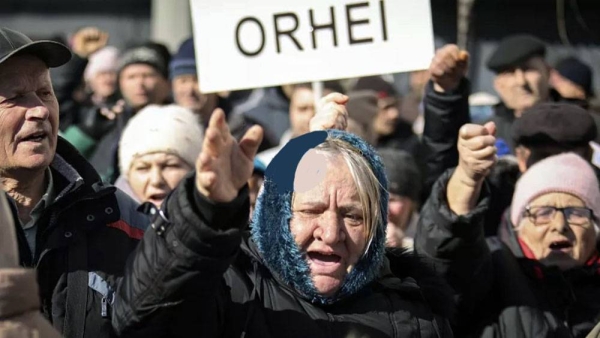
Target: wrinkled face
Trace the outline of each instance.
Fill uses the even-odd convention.
[[[10,174],[11,171],[17,174],[25,170],[43,170],[51,163],[55,155],[58,131],[59,113],[58,103],[53,91],[48,69],[44,62],[35,57],[26,55],[12,57],[0,65],[0,173]]]
[[[157,152],[136,157],[132,163],[127,179],[135,195],[143,202],[151,202],[159,207],[167,196],[193,167],[176,155],[162,152]]]
[[[356,185],[345,162],[340,156],[331,158],[316,150],[310,150],[304,156],[297,167],[294,184],[295,191],[292,203],[293,216],[290,222],[290,229],[297,245],[305,255],[311,271],[311,278],[318,292],[325,296],[331,296],[340,289],[346,276],[357,262],[365,250],[366,244],[365,225],[363,219],[363,208],[360,201]]]
[[[145,64],[132,64],[125,67],[120,73],[119,82],[121,93],[128,104],[135,109],[139,109],[149,104],[163,104],[169,95],[170,90],[168,81],[153,67]]]
[[[535,225],[528,217],[524,217],[520,224],[520,229],[518,233],[519,238],[523,240],[532,251],[536,259],[548,266],[557,266],[562,270],[583,266],[593,253],[595,249],[595,231],[592,222],[588,222],[583,225],[568,224],[563,213],[557,211],[552,221],[546,225]],[[572,195],[564,193],[547,193],[537,198],[530,203],[530,207],[541,206],[568,207],[584,207],[584,201]]]
[[[203,113],[205,109],[210,114],[216,106],[217,98],[217,94],[203,94],[200,92],[198,79],[196,75],[190,74],[186,74],[184,75],[180,75],[174,78],[172,82],[172,86],[175,103],[189,109],[198,114]],[[210,115],[207,116],[202,116],[203,121],[207,121],[210,119]]]
[[[93,93],[103,98],[107,98],[114,94],[116,90],[116,85],[117,75],[115,71],[105,71],[97,73],[90,81],[89,86]]]
[[[395,130],[397,126],[398,122],[400,118],[400,113],[397,100],[393,98],[384,98],[378,100],[379,111],[375,119],[373,126],[375,131],[377,135],[382,136],[386,136],[392,134]]]
[[[309,124],[311,119],[315,114],[315,110],[313,92],[311,89],[305,88],[296,88],[292,94],[290,104],[290,122],[292,131],[294,136],[299,136],[309,132]]]
[[[388,246],[400,246],[404,237],[404,232],[408,226],[410,219],[415,208],[415,202],[409,198],[391,193],[389,194],[388,213],[388,221],[386,237]]]
[[[497,74],[494,80],[494,86],[502,100],[507,107],[518,111],[522,111],[533,106],[535,103],[546,101],[549,95],[549,70],[543,58],[535,56],[525,62],[519,67],[512,68]]]

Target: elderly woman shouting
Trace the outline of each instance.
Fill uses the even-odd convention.
[[[125,336],[168,337],[447,337],[452,335],[439,307],[443,300],[434,296],[423,280],[420,262],[411,256],[391,255],[386,258],[384,251],[387,204],[386,180],[381,160],[367,143],[354,135],[339,130],[315,131],[290,141],[274,159],[266,170],[264,187],[257,201],[250,234],[244,232],[249,208],[246,182],[252,173],[254,156],[263,133],[259,127],[251,128],[238,145],[232,137],[221,113],[216,113],[211,118],[195,173],[184,180],[165,203],[163,211],[155,211],[154,231],[148,231],[126,271],[126,279],[119,293],[125,300],[116,305],[115,328]],[[323,102],[325,120],[334,121],[320,126],[345,128],[345,95],[331,94]]]
[[[495,125],[491,123],[484,126],[466,125],[461,128],[458,145],[460,160],[458,167],[440,178],[422,212],[416,243],[416,251],[436,258],[443,263],[443,274],[458,294],[459,305],[454,334],[461,337],[585,337],[600,319],[600,261],[598,255],[598,217],[600,213],[600,192],[597,179],[591,166],[578,155],[566,153],[549,157],[533,165],[518,181],[508,216],[498,238],[484,239],[483,226],[484,215],[490,198],[485,178],[495,161]]]

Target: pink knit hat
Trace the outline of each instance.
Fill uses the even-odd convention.
[[[117,72],[117,63],[119,55],[119,51],[116,47],[108,46],[99,50],[91,55],[88,60],[88,64],[86,68],[84,73],[84,77],[85,81],[89,81],[97,74],[101,72],[113,71]]]
[[[590,164],[581,157],[573,153],[564,153],[562,154],[549,157],[537,163],[528,169],[521,177],[517,183],[511,206],[511,219],[513,226],[517,227],[522,219],[523,213],[527,205],[536,198],[544,194],[552,192],[561,192],[571,194],[581,199],[588,208],[592,209],[595,217],[600,217],[600,190],[598,181],[594,171]]]

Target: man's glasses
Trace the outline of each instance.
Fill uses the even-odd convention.
[[[546,225],[553,221],[556,216],[557,211],[562,212],[568,224],[580,226],[592,225],[591,224],[593,213],[591,209],[584,207],[569,207],[561,208],[550,206],[527,206],[525,212],[525,214],[534,225]]]

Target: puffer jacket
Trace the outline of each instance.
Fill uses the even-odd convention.
[[[435,258],[439,263],[440,272],[455,290],[458,301],[458,312],[454,327],[456,336],[466,337],[585,337],[600,319],[600,260],[596,257],[583,267],[562,272],[556,267],[547,267],[535,260],[526,258],[516,236],[508,222],[504,222],[499,237],[484,238],[484,224],[485,214],[490,202],[489,187],[485,186],[477,206],[467,215],[457,216],[449,208],[446,199],[446,189],[452,170],[442,176],[435,186],[429,199],[423,209],[414,248],[418,253]]]
[[[114,337],[111,323],[112,307],[116,301],[114,291],[122,276],[127,258],[136,246],[149,222],[148,217],[137,211],[138,206],[126,195],[110,185],[105,185],[90,164],[65,140],[59,137],[56,156],[50,166],[56,195],[54,202],[45,209],[37,222],[36,253],[31,253],[22,227],[16,227],[21,266],[37,269],[42,313],[64,337]]]
[[[391,252],[385,259],[383,248],[385,238],[384,227],[380,225],[368,251],[357,263],[335,297],[326,298],[318,295],[311,282],[306,263],[294,242],[288,226],[280,226],[289,221],[290,192],[277,193],[277,186],[268,173],[263,193],[259,196],[252,223],[251,237],[245,232],[249,208],[247,187],[243,188],[236,199],[229,203],[211,203],[196,190],[194,176],[186,178],[167,200],[165,214],[155,211],[154,231],[148,231],[127,267],[126,277],[117,294],[123,301],[116,305],[115,328],[126,337],[431,337],[452,337],[446,311],[438,305],[448,303],[440,292],[442,288],[425,281],[424,266],[412,255]],[[287,158],[276,157],[269,167],[275,165],[274,173],[286,172],[276,165]],[[330,136],[357,139],[346,133],[329,131]],[[384,179],[381,163],[375,170],[377,178]],[[357,147],[364,155],[373,149]],[[300,137],[305,143],[313,133]],[[297,146],[296,139],[289,142]]]

